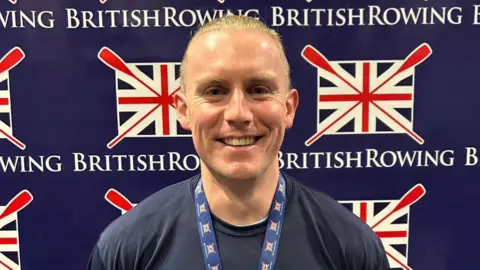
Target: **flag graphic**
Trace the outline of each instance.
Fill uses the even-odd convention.
[[[25,58],[25,54],[18,46],[12,49],[0,59],[0,139],[6,139],[19,148],[23,150],[26,148],[26,145],[22,143],[19,139],[15,138],[13,134],[13,129],[11,108],[10,89],[9,71],[13,68]]]
[[[21,270],[19,237],[18,228],[18,212],[24,208],[33,200],[33,196],[28,190],[24,190],[19,193],[5,206],[0,206],[0,270]]]
[[[174,105],[174,96],[180,89],[180,63],[126,63],[116,54],[108,48],[104,47],[99,51],[98,58],[105,64],[115,70],[116,79],[118,135],[106,145],[111,149],[126,137],[186,137],[191,136],[189,131],[182,129],[177,119],[177,114]]]
[[[391,268],[394,269],[398,268],[408,270],[412,269],[408,264],[408,250],[410,207],[413,204],[425,195],[426,191],[423,185],[418,184],[411,189],[399,200],[380,200],[358,201],[338,201],[344,206],[351,211],[371,227],[381,240],[383,244]]]
[[[303,58],[317,69],[318,78],[317,83],[317,98],[318,102],[317,121],[317,133],[312,136],[304,143],[308,147],[324,135],[363,134],[406,134],[420,144],[424,143],[423,139],[413,131],[414,85],[414,75],[415,67],[421,63],[431,55],[432,51],[428,44],[422,44],[403,60],[361,61],[330,61],[313,47],[308,44],[302,51]]]
[[[116,190],[114,189],[110,189],[106,192],[105,197],[105,199],[112,205],[118,209],[122,212],[122,216],[124,214],[136,206],[136,204],[132,204],[125,196]]]

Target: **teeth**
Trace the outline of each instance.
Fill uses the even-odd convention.
[[[255,138],[253,137],[247,137],[245,138],[234,138],[224,139],[223,142],[228,145],[235,146],[246,146],[251,145],[255,143]]]

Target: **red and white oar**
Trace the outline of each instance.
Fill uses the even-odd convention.
[[[125,196],[116,190],[114,189],[109,189],[106,194],[105,197],[106,200],[115,207],[122,211],[122,213],[126,212],[132,209],[134,206]]]
[[[149,111],[144,115],[137,121],[126,130],[122,133],[118,135],[107,144],[107,147],[110,149],[114,147],[122,140],[128,135],[128,133],[141,123],[149,116],[158,109],[161,105],[160,103],[159,105],[157,105]]]
[[[395,77],[399,75],[399,74],[415,67],[424,61],[432,54],[432,50],[430,46],[426,43],[423,43],[411,52],[405,59],[400,67],[389,77],[383,82],[371,91],[371,95],[380,89],[387,83]]]
[[[16,4],[17,0],[9,0],[12,4]]]
[[[424,139],[414,131],[401,123],[400,121],[390,114],[383,108],[373,101],[370,101],[370,103],[374,106],[399,127],[404,130],[407,135],[408,135],[419,144],[421,145],[424,143]]]
[[[416,202],[426,194],[426,188],[421,184],[417,184],[404,195],[398,202],[394,209],[385,216],[371,227],[373,229],[385,221],[389,217],[395,213],[405,208],[410,206]],[[400,265],[401,268],[405,270],[412,270],[412,268],[407,265],[403,263],[394,256],[387,251],[386,250],[386,255]]]
[[[126,64],[124,60],[117,55],[117,54],[107,47],[103,47],[98,53],[98,57],[104,64],[117,71],[119,71],[131,77],[137,81],[158,97],[162,96],[158,93],[151,87],[135,75],[132,71]]]
[[[103,4],[107,2],[107,0],[99,0],[101,4]]]
[[[387,251],[386,250],[386,255],[394,261],[399,264],[402,269],[405,270],[412,270],[412,268],[407,265],[403,263],[394,256]]]
[[[372,230],[383,222],[389,217],[399,211],[403,209],[412,205],[426,194],[426,190],[424,186],[421,184],[417,184],[411,189],[406,193],[403,196],[398,202],[394,209],[372,226]]]
[[[303,50],[301,54],[304,59],[316,68],[325,70],[338,78],[342,81],[352,89],[361,95],[362,92],[354,86],[348,81],[344,78],[333,68],[328,59],[311,45],[306,45]],[[315,134],[305,141],[305,145],[309,146],[319,139],[322,136],[331,128],[352,111],[352,110],[362,103],[358,102],[346,111],[334,121],[326,127],[319,131]]]
[[[33,196],[28,190],[24,190],[19,193],[12,199],[9,201],[4,210],[0,215],[0,220],[1,220],[9,216],[18,212],[24,208],[33,201]]]
[[[123,73],[129,76],[137,81],[145,87],[150,91],[157,97],[161,97],[162,96],[158,93],[151,87],[135,75],[132,71],[126,64],[124,60],[120,58],[117,54],[107,47],[103,47],[98,54],[98,58],[105,64],[111,68],[115,70]],[[137,126],[146,118],[159,108],[162,104],[159,104],[145,114],[142,118],[121,134],[118,135],[107,144],[107,148],[111,149],[127,136],[129,132]]]
[[[313,135],[308,139],[305,141],[305,145],[308,146],[309,146],[319,139],[322,136],[331,128],[338,123],[345,117],[353,110],[357,107],[363,102],[359,101],[343,113],[331,123],[324,128]]]
[[[305,60],[315,67],[321,69],[322,69],[330,73],[340,79],[352,89],[358,93],[361,94],[362,92],[354,86],[348,81],[339,74],[335,70],[329,62],[329,60],[321,53],[312,46],[310,45],[306,45],[303,50],[301,54]]]
[[[18,47],[14,47],[14,48],[10,50],[7,54],[0,59],[0,75],[7,72],[13,68],[21,62],[25,57],[25,53]],[[0,133],[4,135],[8,140],[22,150],[26,150],[26,145],[12,135],[8,134],[5,130],[0,129]]]

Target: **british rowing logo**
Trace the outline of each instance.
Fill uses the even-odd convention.
[[[418,184],[411,189],[399,200],[381,200],[359,201],[338,201],[370,226],[382,241],[391,268],[396,269],[400,268],[406,270],[413,270],[408,264],[409,221],[410,223],[410,207],[427,193],[423,185]]]
[[[102,62],[115,71],[116,79],[118,135],[106,145],[111,149],[126,137],[187,137],[191,136],[189,131],[183,129],[177,119],[177,113],[175,109],[173,96],[180,90],[180,63],[127,63],[109,48],[103,47],[98,54],[98,57]]]
[[[302,57],[317,69],[317,98],[318,102],[317,119],[317,133],[306,140],[305,145],[309,146],[324,135],[359,134],[406,134],[418,143],[423,145],[424,141],[419,135],[413,131],[414,85],[414,73],[415,67],[424,61],[431,55],[432,51],[428,44],[422,44],[403,60],[363,61],[330,61],[312,46],[308,44],[302,51]]]
[[[9,71],[22,61],[25,57],[24,53],[19,47],[15,47],[3,56],[0,61],[0,139],[6,139],[19,148],[23,150],[26,150],[26,145],[18,139],[14,137],[13,133],[12,114],[10,94],[10,86]]]
[[[132,203],[122,194],[116,190],[112,188],[107,191],[105,195],[105,200],[115,207],[120,210],[122,215],[129,211],[130,210],[137,205]]]
[[[28,190],[24,190],[19,193],[4,206],[0,206],[0,269],[13,270],[21,270],[20,249],[18,223],[18,212],[23,209],[32,202],[33,198],[32,194]]]

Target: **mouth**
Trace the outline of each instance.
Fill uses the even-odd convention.
[[[216,140],[228,146],[235,147],[243,147],[255,145],[263,136],[251,136],[251,137],[231,138],[218,139]]]

